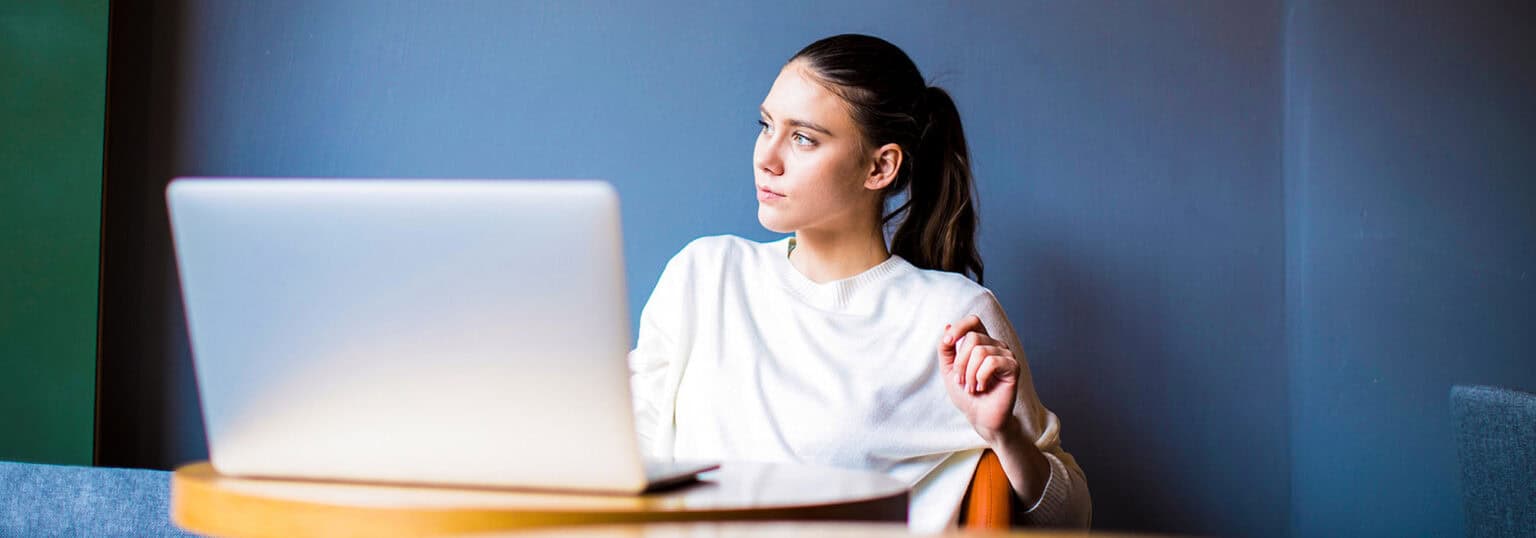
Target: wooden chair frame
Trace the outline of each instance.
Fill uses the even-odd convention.
[[[1011,485],[996,454],[992,450],[988,449],[983,451],[975,473],[962,503],[960,517],[960,527],[966,530],[1007,530],[1011,527],[1015,501]]]

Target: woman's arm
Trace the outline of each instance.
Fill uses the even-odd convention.
[[[1051,476],[1052,468],[1049,459],[1035,446],[1034,439],[1024,433],[1022,428],[1014,421],[1011,428],[1007,428],[998,439],[987,442],[996,455],[1020,504],[1016,507],[1021,511],[1027,511],[1037,505]]]
[[[669,261],[641,313],[636,347],[628,355],[637,432],[643,454],[649,458],[666,461],[671,459],[671,424],[674,416],[672,404],[676,388],[675,381],[685,361],[684,341],[691,332],[687,323],[694,318],[691,310],[692,288],[688,285],[693,279],[690,255],[691,243]]]
[[[990,445],[996,454],[1016,496],[1011,521],[1026,525],[1088,528],[1091,523],[1091,500],[1081,471],[1072,457],[1060,449],[1056,441],[1055,416],[1051,415],[1052,428],[1045,439],[1032,439],[1024,433],[1008,435],[1002,442]],[[1042,442],[1049,444],[1049,448],[1040,446]]]
[[[991,337],[980,316],[970,315],[946,327],[939,345],[941,368],[951,400],[965,415],[978,434],[998,456],[999,461],[1019,502],[1019,522],[1055,526],[1087,527],[1091,519],[1091,503],[1082,475],[1073,458],[1060,448],[1059,420],[1038,401],[1024,356],[1013,351],[1017,344],[1006,318],[992,298],[982,310],[996,326],[999,338]]]

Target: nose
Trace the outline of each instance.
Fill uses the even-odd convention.
[[[756,169],[771,175],[777,176],[783,174],[783,162],[776,149],[776,145],[770,140],[760,138],[756,146],[754,153],[754,165]]]

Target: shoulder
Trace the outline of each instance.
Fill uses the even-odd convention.
[[[750,240],[734,235],[725,235],[702,236],[691,241],[681,249],[674,259],[701,259],[718,260],[722,258],[737,258],[761,255],[784,241],[784,239],[765,243]]]
[[[920,288],[928,294],[951,304],[967,306],[967,310],[974,313],[971,309],[998,304],[994,293],[989,289],[961,274],[952,272],[918,268],[914,266],[910,274],[913,285]]]
[[[925,310],[947,322],[958,320],[973,314],[980,318],[989,331],[997,332],[999,328],[1008,327],[1004,331],[1012,332],[1011,323],[1000,302],[992,290],[958,273],[914,268],[902,286],[908,296],[921,297],[919,305]]]
[[[677,257],[718,255],[743,249],[754,243],[741,237],[728,235],[720,235],[704,236],[692,240],[680,250]]]
[[[949,319],[958,320],[974,314],[980,319],[984,328],[993,337],[1008,343],[1016,349],[1020,349],[1016,329],[993,291],[957,273],[937,271],[925,271],[943,275],[943,286],[949,294],[944,300],[950,307]]]
[[[734,265],[738,262],[762,256],[783,240],[767,243],[761,243],[733,235],[714,235],[696,238],[687,243],[668,263],[668,268],[680,270],[698,267],[710,267],[719,268]]]

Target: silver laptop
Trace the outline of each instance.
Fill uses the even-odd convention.
[[[637,442],[626,358],[630,341],[617,194],[604,182],[578,181],[177,178],[166,192],[211,463],[228,475],[635,493],[688,480],[713,464],[645,465]]]

